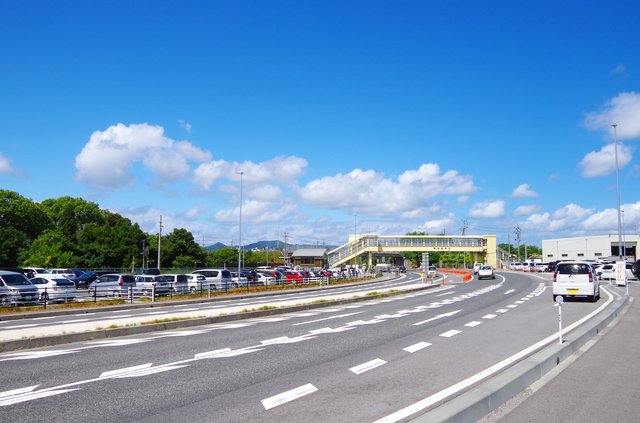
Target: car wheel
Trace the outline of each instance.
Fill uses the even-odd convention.
[[[0,306],[3,306],[8,304],[9,303],[6,297],[4,296],[0,296]]]
[[[48,301],[49,299],[48,294],[46,293],[42,293],[40,297],[40,300],[43,301]]]
[[[557,297],[558,296],[554,294],[553,297],[553,301],[555,304]]]
[[[496,278],[494,274],[492,277],[492,279],[495,279]]]
[[[238,288],[238,284],[236,283],[232,283],[232,287],[233,289]]]
[[[114,291],[113,293],[113,297],[120,298],[121,296],[120,292],[118,291]]]

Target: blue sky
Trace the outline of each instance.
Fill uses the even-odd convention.
[[[640,161],[637,156],[640,133],[640,5],[636,1],[582,2],[361,1],[123,2],[9,1],[0,2],[0,124],[0,186],[37,201],[68,195],[83,198],[138,222],[143,230],[156,234],[161,214],[164,234],[175,228],[187,228],[204,244],[239,242],[240,170],[242,175],[242,238],[244,243],[287,237],[293,243],[342,245],[355,230],[390,235],[416,230],[459,235],[466,218],[468,235],[496,234],[499,242],[514,241],[514,228],[520,226],[522,242],[540,246],[542,239],[617,232],[617,205],[612,123],[617,123],[620,193],[627,234],[640,225]]]

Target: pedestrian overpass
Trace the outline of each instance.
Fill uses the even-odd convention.
[[[336,267],[346,264],[356,264],[359,256],[366,255],[368,268],[372,266],[372,253],[435,252],[448,254],[453,253],[471,253],[472,262],[482,262],[498,269],[496,235],[470,236],[450,236],[442,235],[436,236],[422,235],[383,236],[375,234],[349,235],[349,242],[327,253],[330,267]]]

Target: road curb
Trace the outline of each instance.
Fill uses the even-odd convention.
[[[353,303],[361,301],[373,300],[382,297],[388,297],[440,287],[436,284],[389,293],[382,293],[375,295],[331,301],[299,305],[281,308],[276,308],[265,310],[260,310],[224,315],[147,324],[89,331],[82,332],[6,341],[0,342],[0,352],[4,352],[79,342],[159,331],[199,326],[218,323],[230,322],[260,317],[276,315]]]
[[[475,422],[483,418],[500,406],[527,388],[579,349],[608,326],[622,311],[630,302],[630,295],[625,293],[600,314],[574,330],[564,337],[562,346],[557,342],[548,346],[481,384],[475,388],[420,416],[410,421],[414,423],[462,423]]]

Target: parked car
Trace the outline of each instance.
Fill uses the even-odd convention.
[[[153,295],[158,296],[163,296],[170,295],[171,287],[166,278],[162,275],[135,275],[135,292],[142,295],[147,296]]]
[[[188,286],[188,290],[192,292],[198,291],[202,291],[208,289],[206,280],[205,276],[198,274],[186,274]]]
[[[289,270],[288,270],[281,273],[285,276],[286,280],[285,282],[290,284],[295,283],[303,283],[303,277],[301,273],[300,275],[300,272]]]
[[[536,272],[546,272],[547,270],[548,263],[540,263],[540,262],[535,264],[535,268]]]
[[[113,273],[113,271],[102,270],[104,271],[90,271],[85,273],[78,277],[71,279],[75,284],[77,288],[82,288],[86,289],[89,283],[93,282],[94,280],[103,275]]]
[[[600,296],[600,288],[598,280],[594,273],[591,263],[578,261],[571,262],[561,262],[557,264],[555,272],[553,276],[553,296],[554,302],[559,295],[565,296],[587,296],[590,300],[594,302],[598,300]]]
[[[206,278],[206,282],[204,288],[214,290],[223,290],[228,289],[232,287],[231,272],[226,269],[199,269],[190,273],[195,274],[201,274]]]
[[[85,272],[79,269],[71,269],[71,270],[74,274],[74,278],[78,277],[85,273]]]
[[[490,265],[482,265],[478,270],[478,279],[488,278],[495,279],[495,275],[493,267]]]
[[[231,272],[232,288],[245,287],[247,287],[248,282],[247,278],[242,275],[242,273],[239,278],[237,272]]]
[[[40,268],[28,267],[23,269],[26,270],[31,271],[32,276],[30,277],[33,277],[39,274],[46,274],[46,270],[44,268]]]
[[[274,278],[275,284],[279,284],[284,283],[284,282],[286,278],[280,271],[274,270],[269,270],[265,269],[260,271],[260,273],[271,277]]]
[[[19,304],[36,303],[39,298],[39,293],[37,287],[32,284],[23,274],[15,272],[5,271],[0,271],[0,305],[6,305],[10,303]]]
[[[135,275],[160,275],[161,273],[159,269],[155,268],[140,268],[142,269],[138,269],[134,274]]]
[[[277,279],[269,275],[261,273],[258,273],[258,284],[261,285],[267,286],[268,285],[273,285],[277,284]]]
[[[188,275],[182,274],[163,274],[162,276],[166,278],[167,282],[168,282],[173,293],[178,293],[183,294],[189,292],[189,282]],[[203,276],[202,278],[203,281],[206,280]],[[196,276],[195,274],[190,276]]]
[[[75,273],[70,269],[47,269],[45,274],[54,275],[55,275],[69,279],[69,280],[76,277]]]
[[[135,288],[135,276],[128,274],[105,274],[92,282],[88,285],[89,295],[101,296],[128,297],[130,288]]]
[[[480,267],[484,265],[483,263],[479,263],[475,262],[473,268],[473,273],[476,274],[477,274]]]
[[[253,270],[243,269],[241,272],[242,276],[248,279],[250,285],[259,285],[258,280],[258,275],[257,271]]]
[[[68,279],[60,277],[56,275],[46,275],[49,277],[38,276],[30,280],[31,283],[36,286],[39,292],[39,299],[42,301],[57,301],[62,302],[74,300],[77,296],[77,291],[75,283]]]
[[[640,279],[640,260],[637,260],[632,266],[632,272],[636,279]]]
[[[616,273],[615,266],[612,264],[607,264],[603,265],[596,271],[599,279],[604,279],[611,280],[616,279]]]

